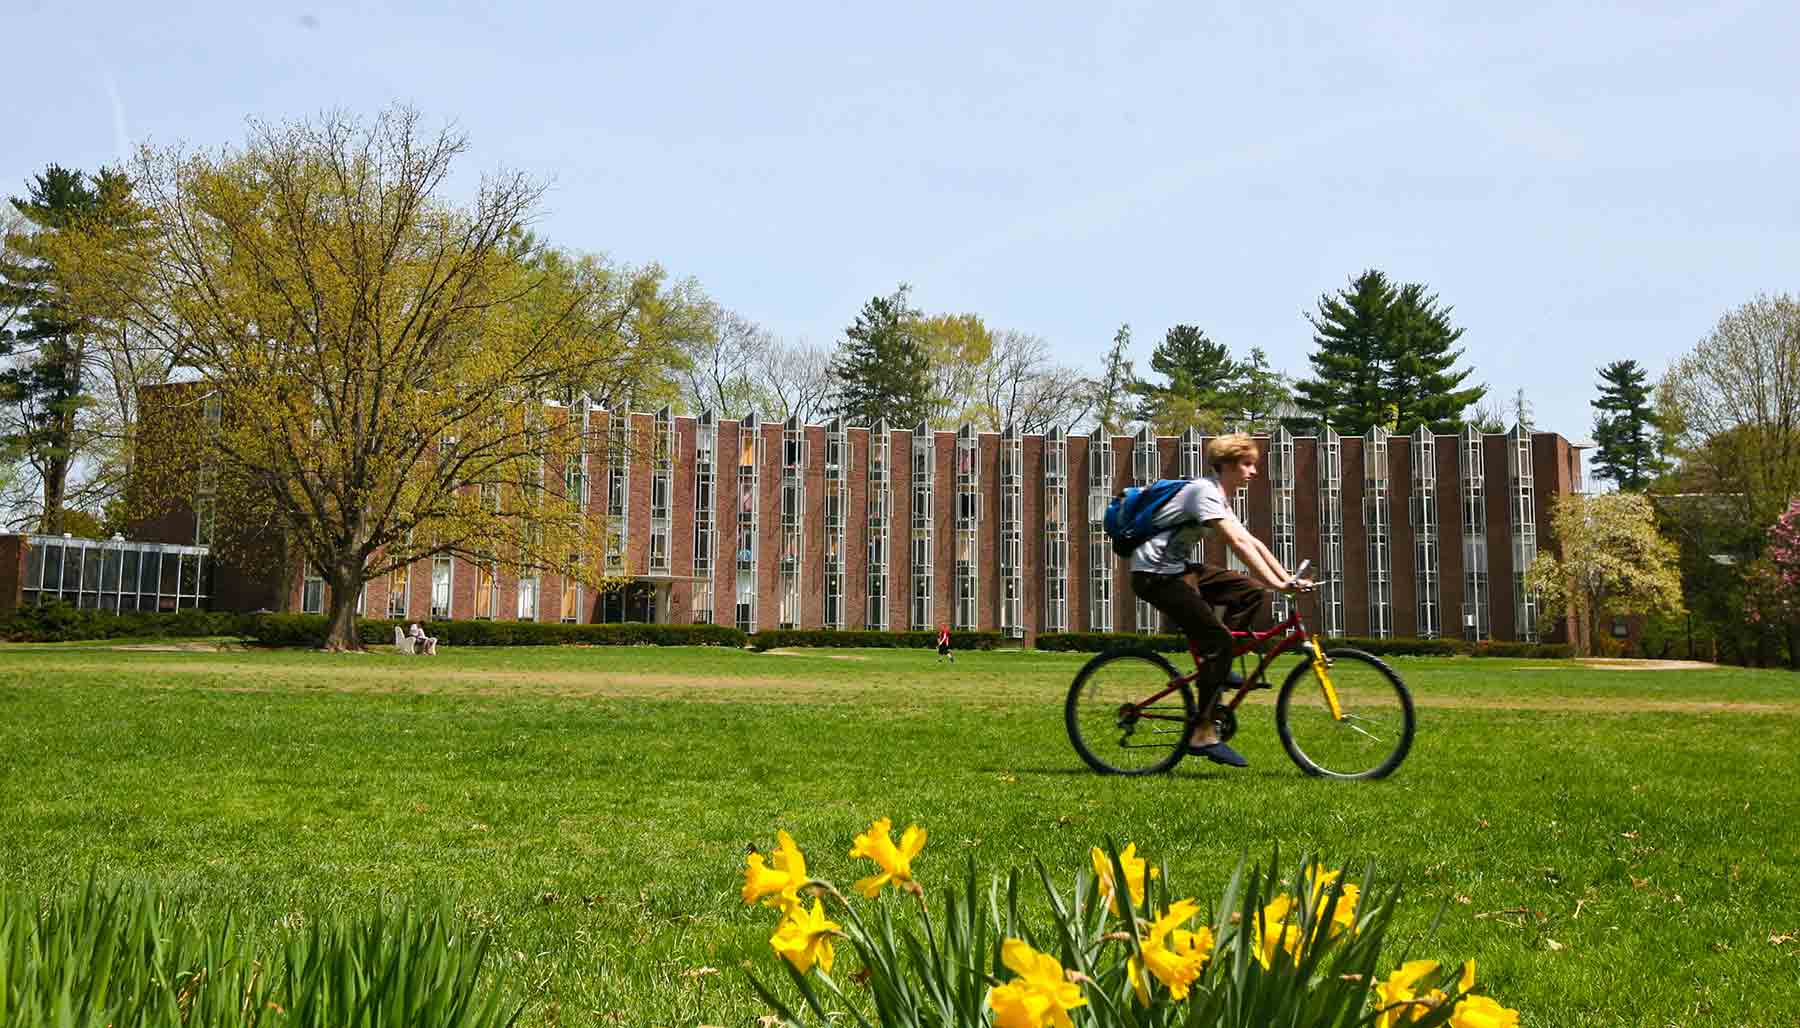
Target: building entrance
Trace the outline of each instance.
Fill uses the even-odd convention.
[[[628,622],[657,623],[657,589],[650,583],[634,582],[603,593],[600,600],[599,616],[596,620],[601,623],[623,623]]]

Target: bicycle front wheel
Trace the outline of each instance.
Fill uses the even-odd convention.
[[[1161,772],[1173,767],[1185,755],[1185,745],[1197,712],[1193,692],[1166,659],[1151,650],[1130,649],[1105,652],[1089,661],[1072,684],[1065,705],[1065,722],[1070,739],[1079,756],[1093,769],[1102,773],[1137,775]]]
[[[1351,648],[1326,651],[1328,685],[1338,704],[1334,712],[1325,681],[1320,678],[1310,659],[1304,659],[1286,678],[1277,700],[1276,722],[1280,740],[1292,760],[1309,774],[1340,779],[1372,779],[1388,776],[1404,761],[1416,730],[1414,708],[1407,688],[1387,664],[1368,654]]]

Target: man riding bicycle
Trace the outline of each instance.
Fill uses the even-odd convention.
[[[1170,617],[1186,635],[1192,655],[1205,672],[1199,683],[1201,716],[1187,743],[1188,751],[1225,765],[1244,767],[1249,762],[1217,737],[1212,709],[1231,676],[1232,632],[1250,630],[1265,601],[1265,589],[1311,591],[1314,582],[1295,578],[1260,540],[1251,535],[1236,516],[1227,497],[1257,477],[1258,448],[1248,434],[1236,433],[1213,438],[1206,446],[1205,459],[1213,474],[1190,481],[1170,498],[1151,520],[1156,527],[1169,526],[1136,547],[1131,556],[1131,584],[1135,595]],[[1219,539],[1249,569],[1250,575],[1195,562],[1194,545],[1202,536]],[[1215,607],[1224,608],[1222,620]]]

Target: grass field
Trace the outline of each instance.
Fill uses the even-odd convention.
[[[994,873],[1038,857],[1067,876],[1109,835],[1167,863],[1182,891],[1214,899],[1239,857],[1314,850],[1337,862],[1369,860],[1410,884],[1401,924],[1418,934],[1443,907],[1442,926],[1411,955],[1479,960],[1481,985],[1536,1026],[1800,1026],[1800,676],[1735,669],[1640,671],[1500,660],[1395,659],[1420,704],[1421,730],[1409,762],[1388,782],[1339,784],[1302,777],[1278,747],[1266,693],[1253,700],[1237,742],[1253,766],[1238,772],[1192,761],[1156,779],[1101,778],[1084,769],[1063,736],[1060,701],[1083,655],[972,652],[943,667],[927,651],[766,654],[718,650],[551,648],[447,651],[435,660],[296,652],[193,652],[68,645],[0,648],[0,883],[39,892],[77,887],[89,872],[159,882],[211,914],[231,908],[265,931],[327,910],[372,907],[383,895],[454,896],[461,911],[498,934],[507,970],[531,995],[524,1024],[750,1026],[766,1010],[745,984],[743,965],[775,978],[768,911],[744,908],[736,897],[746,845],[768,848],[779,826],[794,833],[816,874],[845,882],[865,872],[846,856],[853,835],[879,815],[927,826],[931,841],[914,869],[927,886],[956,879],[968,854]]]

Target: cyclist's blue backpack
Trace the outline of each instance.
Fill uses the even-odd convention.
[[[1103,525],[1106,535],[1111,539],[1113,551],[1120,557],[1129,558],[1138,546],[1152,537],[1175,526],[1154,524],[1154,516],[1181,489],[1190,483],[1186,479],[1161,479],[1147,486],[1127,488],[1110,502],[1104,514]]]

